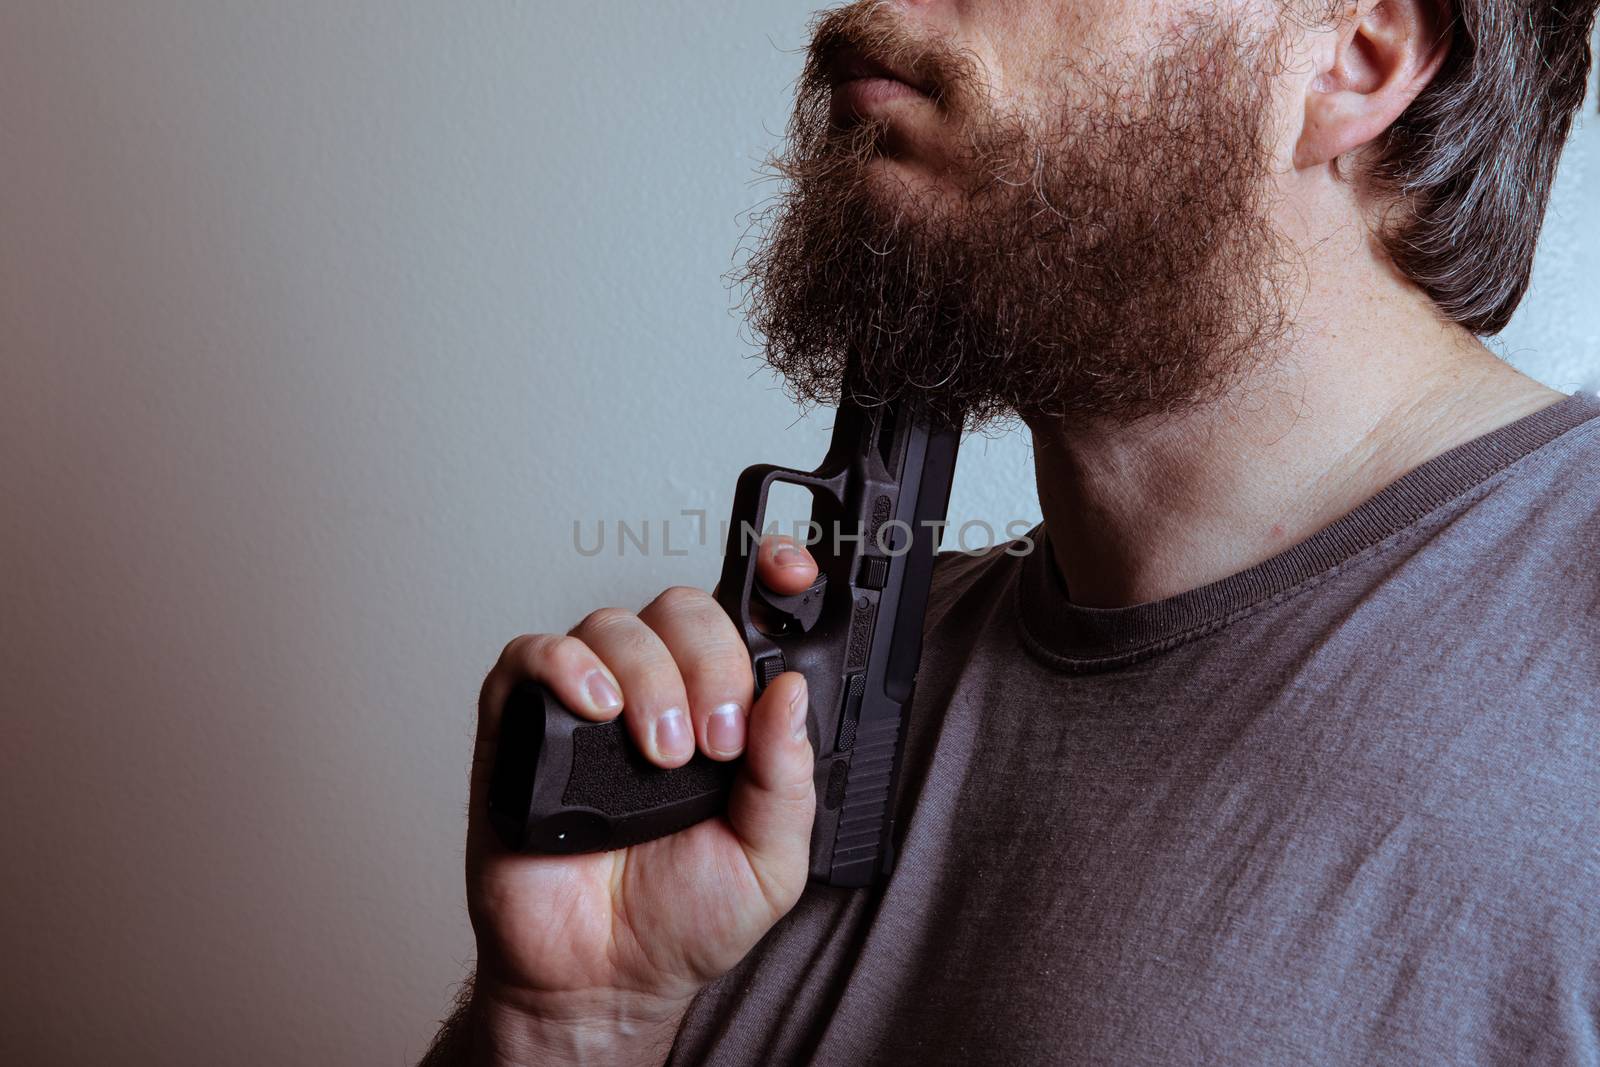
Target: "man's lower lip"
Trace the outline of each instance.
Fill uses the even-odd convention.
[[[859,116],[903,100],[928,100],[927,95],[906,83],[895,79],[882,77],[855,78],[837,85],[833,92],[833,103],[836,112],[842,110]]]

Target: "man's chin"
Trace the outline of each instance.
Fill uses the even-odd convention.
[[[880,216],[914,223],[929,221],[959,210],[963,200],[960,187],[921,159],[882,151],[860,164],[860,191]]]

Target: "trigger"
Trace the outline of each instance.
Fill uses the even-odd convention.
[[[753,583],[753,597],[772,612],[774,623],[782,624],[783,631],[788,631],[791,623],[803,633],[809,632],[819,620],[825,598],[827,580],[826,575],[819,574],[816,580],[806,589],[794,595],[784,596],[774,593],[758,580]]]

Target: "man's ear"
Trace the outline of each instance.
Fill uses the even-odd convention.
[[[1339,21],[1331,53],[1324,52],[1307,92],[1305,121],[1295,152],[1295,167],[1301,169],[1323,165],[1376,139],[1393,124],[1436,74],[1448,53],[1450,40],[1443,0],[1351,0]]]

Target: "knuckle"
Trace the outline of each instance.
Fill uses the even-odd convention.
[[[544,645],[541,651],[541,657],[546,664],[555,669],[562,670],[573,670],[585,665],[589,655],[588,647],[579,639],[571,635],[556,636],[552,635]]]
[[[490,703],[502,695],[521,679],[537,675],[541,658],[541,650],[551,635],[539,634],[522,634],[513,638],[505,644],[496,662],[485,677],[479,691],[480,712]]]
[[[522,634],[513,638],[505,644],[499,657],[499,661],[503,663],[515,662],[521,659],[528,642],[532,640],[534,635]]]
[[[512,669],[523,670],[530,668],[537,659],[542,642],[549,635],[537,634],[524,634],[513,638],[504,646],[499,659],[499,666]]]
[[[681,665],[687,681],[697,689],[735,692],[753,687],[753,675],[748,656],[742,644],[735,639],[727,640],[708,640],[694,651],[694,655]]]
[[[690,615],[703,612],[708,605],[714,606],[714,601],[701,589],[682,585],[670,587],[657,596],[650,606],[666,615]]]
[[[653,667],[666,656],[659,639],[637,614],[619,608],[604,608],[590,614],[573,632],[573,636],[580,640],[612,669],[619,669],[631,665]]]
[[[511,640],[502,652],[496,671],[539,676],[576,670],[586,665],[593,653],[583,641],[571,635],[543,634],[525,634]]]
[[[636,618],[632,613],[620,608],[606,607],[591,612],[575,627],[573,633],[610,633],[628,627]]]
[[[789,781],[781,783],[772,790],[774,797],[781,803],[791,806],[802,813],[815,803],[815,788],[811,776],[808,774]]]

